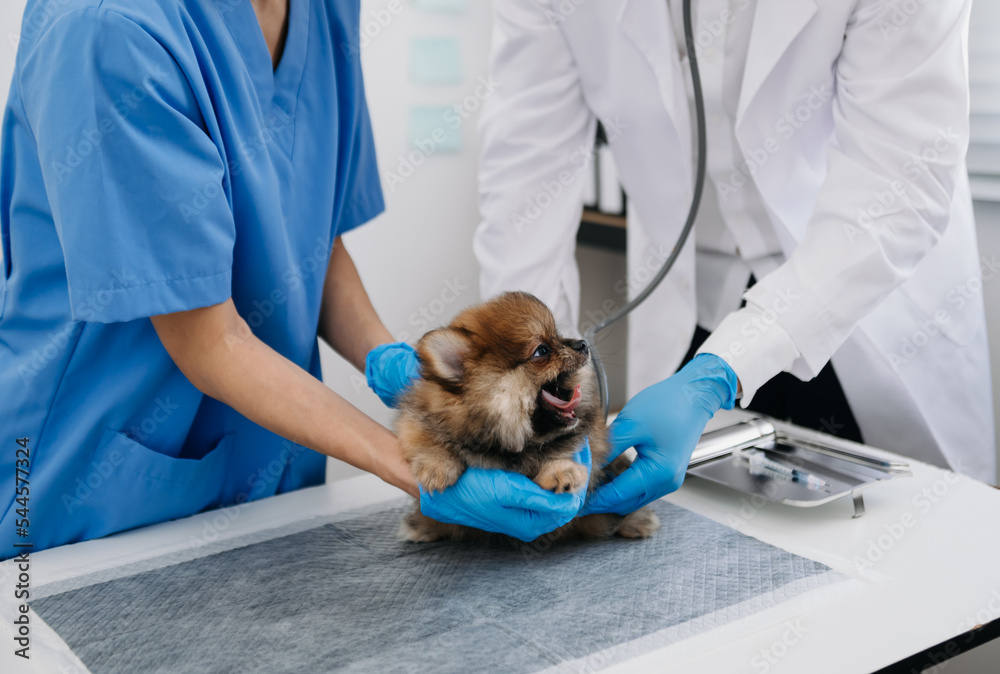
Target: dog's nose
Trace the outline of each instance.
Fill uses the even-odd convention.
[[[569,342],[569,346],[574,350],[584,354],[587,354],[589,350],[587,343],[583,340],[574,340]]]

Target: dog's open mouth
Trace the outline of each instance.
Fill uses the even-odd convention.
[[[582,399],[581,388],[579,384],[572,390],[560,387],[556,380],[542,387],[540,394],[540,399],[543,405],[560,416],[568,420],[576,419],[575,411]]]

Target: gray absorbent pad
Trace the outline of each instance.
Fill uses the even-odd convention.
[[[557,546],[544,551],[526,545],[518,549],[487,548],[457,543],[411,544],[394,538],[400,520],[408,507],[395,502],[377,511],[320,520],[311,528],[169,565],[66,590],[34,601],[32,607],[95,674],[153,672],[533,672],[594,655],[655,633],[669,635],[659,647],[774,606],[808,590],[847,580],[824,565],[785,551],[663,501],[653,505],[664,527],[647,541],[617,539]],[[600,659],[602,667],[620,658]]]

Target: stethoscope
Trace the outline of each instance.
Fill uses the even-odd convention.
[[[693,35],[690,0],[683,0],[683,19],[686,48],[693,86],[697,137],[697,162],[692,200],[685,224],[670,254],[650,283],[633,299],[616,312],[594,327],[588,330],[584,336],[589,348],[597,375],[600,395],[606,418],[609,408],[608,388],[605,370],[594,341],[594,335],[622,319],[648,298],[663,280],[676,261],[690,234],[697,214],[704,186],[706,167],[706,137],[704,105]]]

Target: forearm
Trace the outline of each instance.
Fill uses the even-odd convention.
[[[414,496],[418,494],[412,472],[399,450],[398,442],[392,433],[366,416],[308,373],[260,341],[238,315],[230,300],[223,305],[152,318],[162,341],[181,370],[199,390],[231,407],[255,423],[287,439],[370,472]]]
[[[360,370],[364,372],[365,359],[369,351],[376,346],[395,341],[378,316],[373,307],[354,264],[340,237],[335,240],[325,280],[318,334],[338,353]]]

